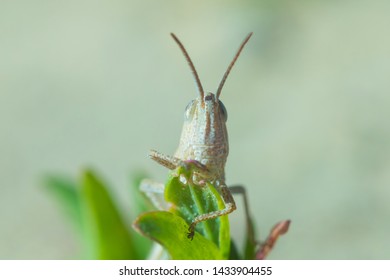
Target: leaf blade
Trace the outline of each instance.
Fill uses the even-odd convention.
[[[133,239],[129,230],[125,224],[119,212],[104,183],[91,171],[87,170],[82,175],[82,180],[81,193],[83,201],[83,210],[85,225],[85,241],[88,242],[88,252],[89,258],[96,259],[137,259],[138,257],[135,249]]]
[[[188,229],[188,224],[179,216],[167,211],[151,211],[143,214],[137,218],[133,225],[137,231],[161,244],[168,252],[173,259],[178,260],[201,260],[224,259],[224,257],[216,245],[211,241],[207,239],[200,234],[196,232],[193,240],[188,239],[185,234],[180,234]]]
[[[49,175],[44,177],[43,181],[43,185],[50,194],[56,199],[59,206],[64,213],[70,220],[78,233],[81,234],[83,226],[83,222],[81,210],[81,199],[79,191],[79,187],[76,182],[64,176],[56,175]]]

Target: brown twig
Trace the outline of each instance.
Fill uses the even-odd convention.
[[[256,253],[256,259],[259,260],[264,260],[268,255],[274,246],[279,236],[284,234],[288,231],[290,224],[291,220],[286,220],[278,223],[272,228],[269,235],[264,243],[262,243],[259,249]]]

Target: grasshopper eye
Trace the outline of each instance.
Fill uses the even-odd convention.
[[[218,101],[219,105],[220,111],[223,117],[225,122],[227,121],[227,117],[228,117],[227,111],[224,105],[221,101]]]
[[[185,109],[185,119],[188,120],[192,119],[193,115],[194,107],[196,106],[193,106],[195,100],[193,100],[189,102]]]

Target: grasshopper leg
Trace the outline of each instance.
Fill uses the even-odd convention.
[[[149,157],[161,165],[171,170],[173,170],[179,166],[183,164],[183,161],[175,157],[169,156],[158,152],[154,150],[151,150],[149,153]]]
[[[196,225],[199,223],[207,220],[216,218],[222,216],[227,215],[236,210],[236,205],[233,197],[229,189],[226,185],[223,184],[219,186],[221,194],[222,197],[225,203],[225,207],[224,209],[215,211],[200,215],[194,218],[194,219],[190,225],[188,232],[187,237],[192,240],[194,236],[195,230]]]
[[[229,188],[232,194],[238,194],[242,196],[243,198],[245,215],[248,237],[249,241],[253,244],[256,244],[257,242],[254,235],[255,235],[254,231],[253,224],[249,209],[249,204],[245,187],[241,185],[233,185],[235,186],[230,186]]]
[[[249,205],[245,187],[240,185],[236,185],[229,187],[225,185],[221,185],[220,189],[222,197],[225,203],[225,207],[224,209],[208,213],[197,216],[190,225],[187,236],[191,239],[193,238],[196,224],[206,220],[212,219],[217,217],[229,214],[235,210],[236,210],[236,204],[232,194],[237,194],[242,195],[244,204],[245,217],[246,221],[248,236],[249,240],[252,244],[256,244],[256,241],[254,235],[253,223],[252,222],[249,210]]]
[[[253,245],[260,245],[255,255],[255,259],[265,259],[274,246],[276,242],[279,237],[287,232],[289,228],[291,220],[285,220],[278,223],[273,227],[270,233],[265,242],[261,243],[257,241],[256,242],[252,219],[250,215],[249,209],[249,205],[247,197],[245,188],[240,185],[236,185],[229,187],[233,194],[239,194],[243,196],[243,200],[244,204],[246,220],[248,237],[248,241]]]

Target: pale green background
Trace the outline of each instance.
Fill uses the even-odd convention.
[[[251,30],[254,34],[228,79],[221,97],[229,113],[230,153],[226,169],[228,184],[241,183],[248,187],[253,214],[262,237],[278,221],[289,217],[293,221],[290,232],[281,239],[271,257],[277,259],[390,259],[390,251],[390,1],[123,1],[2,1],[0,9],[0,259],[60,259],[77,258],[80,252],[74,234],[53,200],[41,187],[41,180],[45,174],[55,171],[77,177],[84,166],[93,166],[110,183],[124,210],[128,210],[130,173],[139,170],[145,170],[158,180],[166,180],[166,170],[146,158],[150,147],[171,155],[177,147],[185,105],[196,93],[190,72],[178,48],[168,34],[174,31],[183,42],[194,61],[206,91],[215,91],[225,69],[244,36]],[[234,233],[239,236],[242,231],[242,211],[238,210],[232,217]]]

